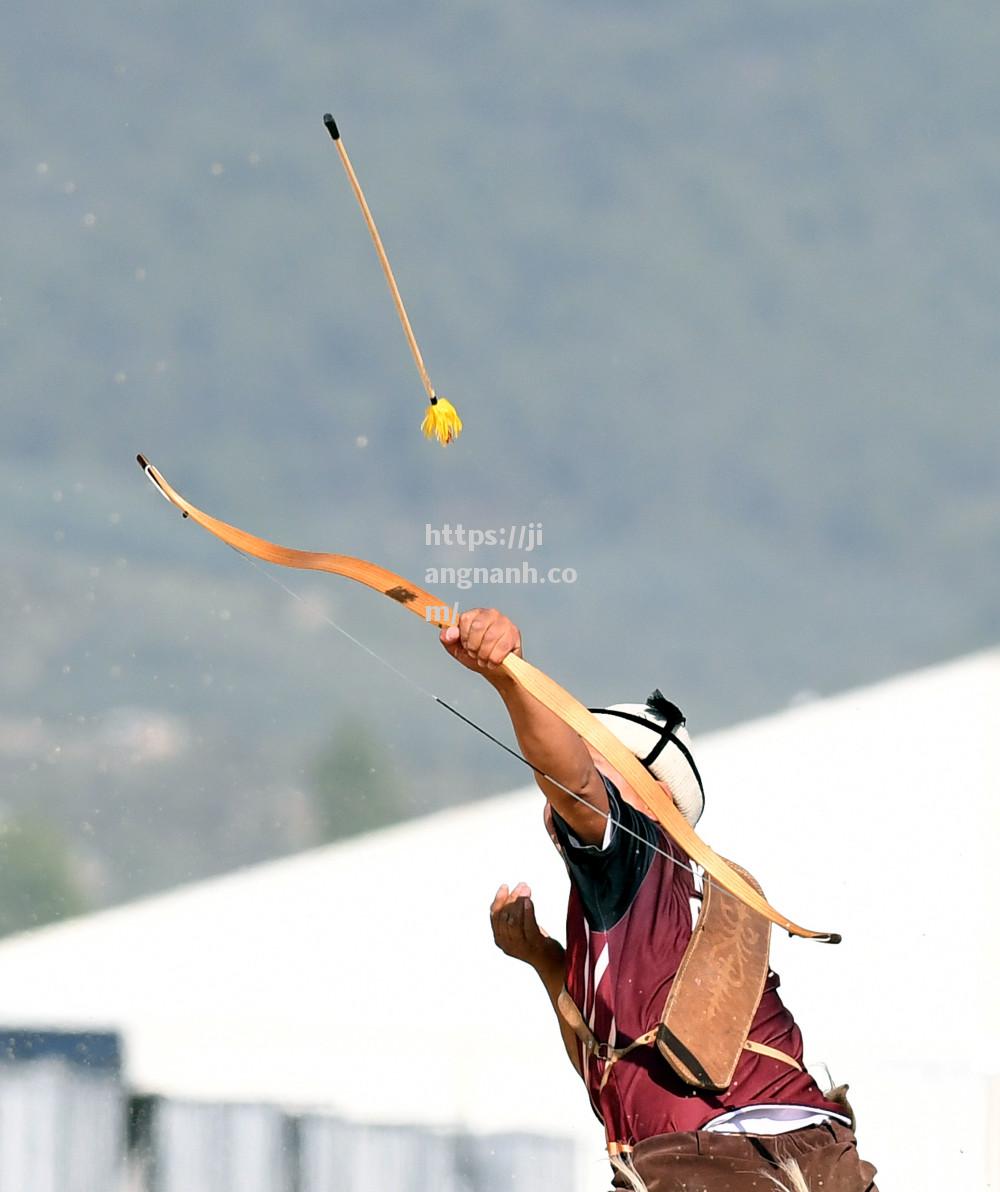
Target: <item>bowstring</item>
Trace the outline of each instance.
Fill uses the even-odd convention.
[[[579,803],[596,813],[618,830],[635,839],[674,865],[689,872],[693,864],[704,874],[703,867],[690,860],[686,863],[628,827],[607,811],[598,808],[585,797],[574,791],[533,763],[519,751],[500,739],[385,658],[334,620],[326,611],[309,605],[311,612],[360,650],[379,663],[421,695],[428,698],[501,748],[510,755]],[[308,605],[305,597],[288,585],[274,573],[264,568],[250,555],[226,542],[232,550],[289,596],[304,605]],[[713,888],[733,898],[738,897],[716,881]],[[658,828],[663,829],[656,820]]]

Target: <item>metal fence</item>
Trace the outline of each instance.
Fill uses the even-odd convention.
[[[27,1032],[6,1032],[0,1038],[0,1192],[118,1192],[124,1168],[126,1101],[121,1082],[117,1045],[104,1036],[42,1034]]]
[[[321,1114],[286,1115],[270,1107],[255,1105],[218,1105],[153,1099],[133,1108],[132,1172],[134,1192],[370,1192],[374,1189],[415,1192],[572,1192],[574,1151],[570,1141],[526,1134],[475,1135],[412,1125],[376,1125],[356,1123]]]
[[[297,1192],[292,1123],[279,1109],[268,1105],[203,1103],[147,1097],[135,1099],[130,1107],[129,1192]]]
[[[317,1113],[291,1114],[271,1105],[198,1102],[146,1096],[129,1098],[122,1082],[120,1054],[115,1037],[0,1032],[0,1192],[373,1192],[572,1192],[574,1151],[571,1141],[518,1133],[483,1135],[411,1125],[360,1124]]]

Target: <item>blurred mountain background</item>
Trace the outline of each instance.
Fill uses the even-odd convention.
[[[522,625],[527,655],[588,703],[641,699],[657,685],[683,706],[696,733],[998,642],[999,479],[996,380],[1000,357],[1000,11],[993,4],[766,0],[498,5],[461,2],[356,5],[45,0],[8,11],[0,54],[3,234],[0,316],[3,403],[0,736],[0,930],[13,930],[521,784],[528,773],[330,628],[331,618],[428,688],[507,736],[499,700],[391,604],[336,578],[282,572],[294,597],[163,504],[133,462],[142,450],[194,504],[273,541],[371,558],[467,607],[496,604]],[[465,435],[445,452],[418,434],[424,399],[366,231],[321,117],[334,112],[380,228],[433,380],[465,417]],[[481,528],[541,523],[545,541],[532,553],[427,546],[427,525]],[[575,570],[575,584],[435,584],[436,567],[522,563]]]

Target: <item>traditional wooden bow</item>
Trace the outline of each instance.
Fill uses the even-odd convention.
[[[701,840],[650,773],[622,742],[576,699],[542,671],[512,653],[500,665],[521,686],[568,725],[618,769],[686,855],[702,867],[717,883],[751,908],[792,935],[837,944],[842,938],[835,933],[812,931],[799,926],[778,911],[734,869]],[[327,572],[355,580],[389,597],[438,629],[451,624],[455,616],[447,603],[390,571],[369,562],[344,555],[299,550],[274,544],[204,513],[176,492],[155,467],[139,454],[137,462],[162,496],[187,516],[234,549],[270,563],[292,568]]]

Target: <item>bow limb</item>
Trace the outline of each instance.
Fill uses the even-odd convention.
[[[401,604],[430,624],[440,627],[451,624],[454,616],[453,609],[434,595],[412,584],[402,576],[364,560],[344,555],[299,550],[282,546],[260,538],[207,514],[190,503],[175,490],[155,467],[141,455],[136,458],[141,468],[163,497],[189,518],[228,545],[241,552],[266,562],[297,569],[321,571],[355,580]]]
[[[732,867],[702,841],[640,761],[585,706],[542,671],[512,653],[500,664],[513,680],[568,725],[618,769],[685,854],[741,902],[793,935],[834,943],[841,942],[838,934],[807,930],[780,913]],[[369,562],[344,555],[297,550],[269,542],[207,514],[183,498],[141,454],[137,462],[163,497],[189,518],[234,549],[270,563],[297,569],[322,571],[352,579],[384,594],[437,628],[452,624],[455,612],[446,602],[413,584],[401,576]]]
[[[548,676],[521,658],[512,654],[501,665],[522,687],[558,716],[617,768],[654,814],[667,833],[691,860],[695,861],[723,887],[742,902],[790,934],[823,942],[838,943],[842,937],[834,933],[812,931],[798,925],[779,912],[730,865],[701,840],[657,782],[630,750],[579,701]]]

